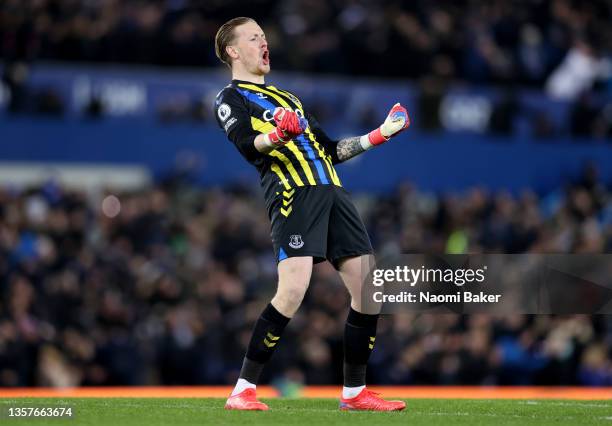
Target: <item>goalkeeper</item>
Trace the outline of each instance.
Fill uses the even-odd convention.
[[[367,306],[361,302],[362,263],[373,264],[372,247],[365,228],[333,166],[382,144],[408,127],[410,122],[406,109],[398,103],[393,106],[383,124],[367,134],[335,141],[331,140],[294,94],[265,83],[265,77],[270,71],[270,56],[264,32],[253,19],[241,17],[232,19],[220,27],[214,40],[217,57],[231,69],[233,81],[216,96],[215,115],[219,125],[244,158],[259,170],[272,230],[272,239],[278,266],[279,281],[276,293],[256,322],[237,383],[226,404],[226,409],[245,410],[268,410],[267,406],[256,399],[256,387],[261,371],[281,342],[284,329],[299,307],[309,284],[314,263],[329,260],[338,271],[351,296],[351,301],[344,336],[344,384],[339,408],[346,410],[394,411],[405,409],[405,402],[383,400],[365,387],[366,365],[374,345],[380,306]]]

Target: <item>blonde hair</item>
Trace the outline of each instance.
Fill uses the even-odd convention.
[[[226,47],[232,44],[235,39],[234,29],[239,26],[251,22],[255,22],[254,19],[247,17],[237,17],[228,21],[221,26],[217,32],[215,38],[215,52],[220,61],[231,67],[231,59],[226,51]]]

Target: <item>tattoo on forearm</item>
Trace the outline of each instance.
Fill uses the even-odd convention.
[[[337,145],[337,154],[340,161],[344,161],[349,159],[365,151],[364,150],[360,142],[360,137],[359,136],[355,137],[352,137],[340,140]]]

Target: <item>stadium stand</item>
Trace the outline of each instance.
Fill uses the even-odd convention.
[[[259,196],[249,188],[200,189],[178,179],[161,182],[150,189],[118,194],[122,204],[118,217],[108,218],[100,207],[101,200],[51,183],[24,191],[5,188],[0,193],[0,301],[0,382],[1,386],[68,385],[205,384],[231,383],[241,365],[241,350],[246,345],[252,321],[261,309],[261,293],[273,291],[276,268],[269,241],[269,227]],[[373,357],[373,382],[380,384],[546,384],[611,385],[610,357],[612,324],[608,316],[494,316],[443,315],[406,315],[387,317],[381,324],[378,345]],[[523,252],[594,253],[609,252],[612,247],[612,204],[609,190],[598,181],[594,170],[586,170],[583,179],[544,198],[528,192],[518,197],[475,189],[446,196],[429,195],[406,183],[389,196],[362,196],[358,202],[379,253],[410,252],[448,252],[451,235],[463,234],[467,241],[466,252]],[[341,340],[347,295],[330,266],[317,268],[305,303],[294,320],[267,379],[322,384],[340,382]]]
[[[480,2],[468,0],[375,2],[308,0],[278,1],[0,0],[0,53],[2,77],[0,88],[0,160],[145,165],[155,181],[128,191],[98,185],[88,190],[54,180],[23,186],[3,178],[0,187],[0,387],[227,384],[235,381],[252,325],[275,284],[276,266],[270,245],[269,224],[258,190],[233,169],[241,160],[213,125],[211,100],[222,85],[212,47],[215,30],[237,10],[260,21],[268,35],[274,68],[308,74],[279,74],[279,79],[298,88],[325,126],[340,136],[369,127],[383,112],[369,106],[375,96],[383,102],[399,96],[414,114],[412,134],[388,151],[342,167],[378,254],[405,252],[608,253],[612,250],[612,82],[611,75],[612,10],[608,1],[533,0]],[[416,315],[386,316],[381,322],[368,380],[373,384],[612,386],[612,317],[601,315]],[[342,382],[342,333],[348,297],[331,266],[317,266],[305,303],[291,324],[265,380],[277,384],[337,384]],[[384,168],[387,174],[377,187],[358,170],[362,167]],[[341,118],[332,117],[327,106],[332,100],[346,107]]]

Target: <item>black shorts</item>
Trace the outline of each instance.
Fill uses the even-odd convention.
[[[315,264],[327,259],[337,268],[337,263],[341,258],[374,253],[364,225],[346,189],[333,185],[294,187],[291,191],[284,191],[278,194],[270,206],[269,210],[272,226],[272,240],[277,261],[292,257],[305,256],[313,256]]]

